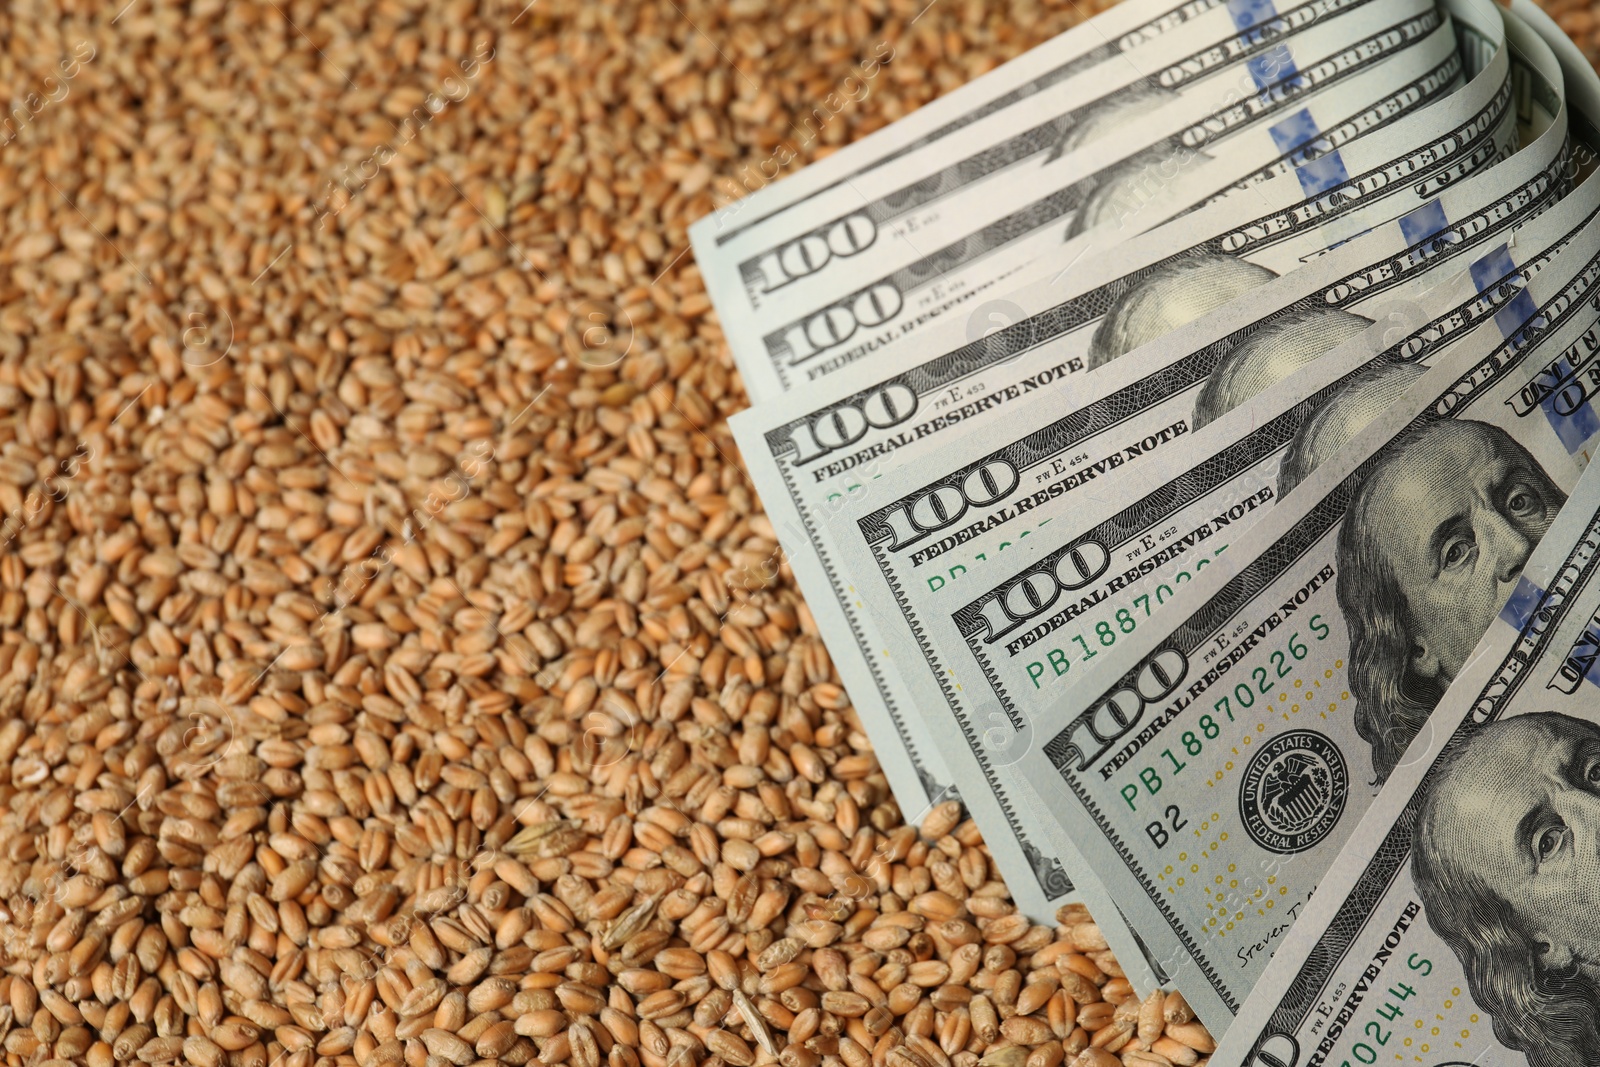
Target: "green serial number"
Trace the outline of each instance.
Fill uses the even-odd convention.
[[[1043,659],[1030,662],[1024,667],[1036,691],[1043,687],[1041,680],[1048,682],[1067,675],[1073,662],[1068,653],[1075,642],[1080,653],[1076,662],[1086,663],[1099,654],[1099,650],[1113,647],[1120,636],[1135,633],[1141,619],[1149,619],[1153,606],[1160,606],[1177,594],[1173,586],[1192,580],[1211,560],[1201,558],[1191,570],[1181,571],[1174,576],[1171,584],[1162,583],[1157,586],[1153,595],[1147,593],[1133,598],[1133,605],[1140,615],[1126,607],[1117,610],[1112,619],[1098,621],[1088,633],[1094,644],[1081,633],[1071,635],[1064,643],[1065,647],[1056,647],[1048,650]],[[1219,555],[1226,549],[1226,544],[1215,550],[1213,555]],[[1045,677],[1047,671],[1052,672],[1049,678]]]

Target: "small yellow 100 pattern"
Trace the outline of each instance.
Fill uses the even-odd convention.
[[[1341,1060],[1341,1067],[1356,1067],[1375,1064],[1383,1054],[1392,1054],[1396,1062],[1430,1063],[1423,1058],[1450,1048],[1465,1051],[1463,1042],[1471,1037],[1471,1028],[1463,1028],[1455,1034],[1446,1033],[1443,1026],[1448,1020],[1444,1013],[1453,1009],[1463,991],[1458,987],[1452,988],[1439,1011],[1424,1010],[1407,1024],[1400,1021],[1408,1015],[1403,1004],[1418,992],[1403,981],[1397,981],[1374,1006],[1375,1018],[1366,1022],[1361,1032],[1363,1039],[1351,1047],[1351,1059]],[[1431,960],[1413,952],[1407,960],[1407,966],[1419,980],[1431,974],[1433,967]],[[1477,1013],[1471,1013],[1467,1020],[1475,1026],[1481,1019]]]
[[[1192,859],[1189,851],[1178,853],[1176,865],[1166,865],[1157,878],[1174,889],[1188,889],[1201,892],[1207,900],[1208,917],[1204,925],[1220,938],[1225,938],[1245,916],[1247,909],[1253,909],[1262,917],[1277,906],[1273,897],[1288,894],[1288,887],[1278,885],[1277,875],[1267,875],[1263,885],[1246,873],[1241,879],[1236,863],[1229,862],[1224,873],[1212,874],[1210,886],[1201,874],[1201,864]],[[1202,846],[1197,859],[1206,860],[1230,839],[1227,831],[1219,831],[1209,843]],[[1192,830],[1203,843],[1206,833],[1221,822],[1221,813],[1214,812]]]

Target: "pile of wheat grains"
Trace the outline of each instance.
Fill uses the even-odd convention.
[[[6,1064],[454,1065],[1013,1067],[1203,1064],[1212,1042],[1176,994],[1138,1001],[1087,914],[1068,911],[1041,927],[1017,913],[975,828],[953,804],[907,813],[896,806],[741,466],[724,417],[747,403],[686,245],[685,226],[791,153],[788,170],[881,126],[1091,14],[1073,1],[673,0],[664,3],[197,0],[17,0],[0,11],[0,215],[0,1036]]]

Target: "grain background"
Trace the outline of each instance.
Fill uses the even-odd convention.
[[[0,17],[0,388],[0,1039],[6,1064],[466,1065],[1034,1067],[1203,1064],[1211,1041],[1176,995],[1137,1002],[1087,914],[1066,912],[1044,928],[1017,914],[974,828],[952,804],[914,813],[896,807],[740,463],[724,418],[747,403],[686,243],[685,226],[792,155],[787,171],[886,124],[1096,11],[1064,0],[584,3],[16,1]],[[1590,10],[1568,4],[1562,23],[1592,49]],[[869,78],[845,82],[886,44],[894,58]]]

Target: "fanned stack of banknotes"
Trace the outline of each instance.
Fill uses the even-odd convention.
[[[1129,0],[881,131],[700,221],[693,246],[755,407],[733,421],[745,461],[907,819],[954,797],[970,810],[1021,908],[1047,924],[1063,904],[1085,903],[1139,989],[1176,985],[1221,1041],[1213,1066],[1600,1064],[1600,475],[1582,476],[1600,435],[1600,83],[1580,52],[1533,3],[1471,0]]]

